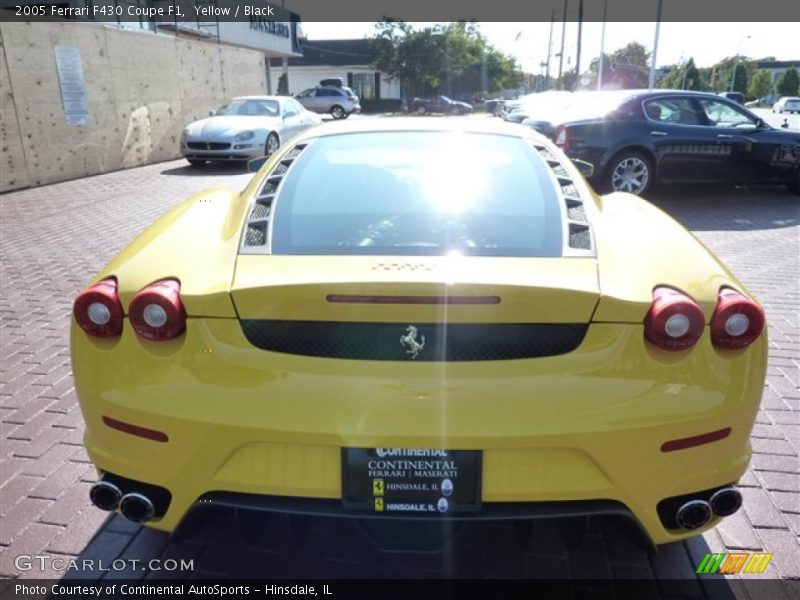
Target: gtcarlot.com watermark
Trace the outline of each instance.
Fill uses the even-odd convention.
[[[138,571],[170,572],[179,571],[194,571],[194,560],[176,559],[152,559],[148,560],[132,559],[116,559],[110,562],[101,560],[85,559],[78,559],[40,554],[34,555],[21,554],[15,558],[15,567],[20,571],[39,570],[43,571],[50,570],[58,572],[80,571],[85,572]]]

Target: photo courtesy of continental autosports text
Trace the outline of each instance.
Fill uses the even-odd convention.
[[[263,583],[255,587],[247,585],[205,584],[187,584],[165,585],[135,584],[67,584],[62,582],[48,585],[31,585],[18,583],[14,584],[14,592],[18,597],[43,596],[54,598],[61,596],[72,597],[98,597],[102,598],[117,597],[134,597],[138,598],[157,597],[224,597],[228,596],[237,597],[265,595],[282,595],[294,597],[331,596],[330,586],[324,584],[315,586],[306,584],[280,585]]]
[[[341,599],[618,598],[749,600],[800,598],[800,73],[800,4],[686,0],[392,1],[386,0],[0,0],[0,598],[308,597]]]

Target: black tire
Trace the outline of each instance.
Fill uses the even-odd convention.
[[[278,136],[275,132],[271,132],[268,136],[265,145],[265,156],[270,156],[279,149],[280,145],[280,140]]]
[[[343,107],[339,105],[335,105],[331,107],[330,112],[331,116],[336,120],[343,119],[347,113]]]
[[[203,160],[190,159],[186,159],[191,167],[193,167],[197,168],[205,166],[205,165],[207,161]]]
[[[427,108],[423,105],[419,105],[415,110],[416,114],[421,115],[425,115],[427,112]]]
[[[635,195],[642,196],[652,188],[655,177],[655,168],[651,158],[636,150],[623,150],[618,153],[609,161],[608,166],[600,182],[601,192],[608,192],[624,191]],[[637,173],[641,173],[645,176],[636,177]]]

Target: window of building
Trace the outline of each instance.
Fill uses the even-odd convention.
[[[375,99],[375,77],[373,73],[353,73],[352,80],[352,88],[358,97],[363,100]]]

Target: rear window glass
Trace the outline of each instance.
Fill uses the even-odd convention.
[[[438,255],[454,253],[485,256],[560,256],[562,252],[562,220],[559,200],[548,167],[532,147],[519,138],[498,135],[437,132],[376,132],[347,134],[320,138],[303,151],[286,177],[276,204],[272,234],[272,252],[278,254],[401,255]]]

